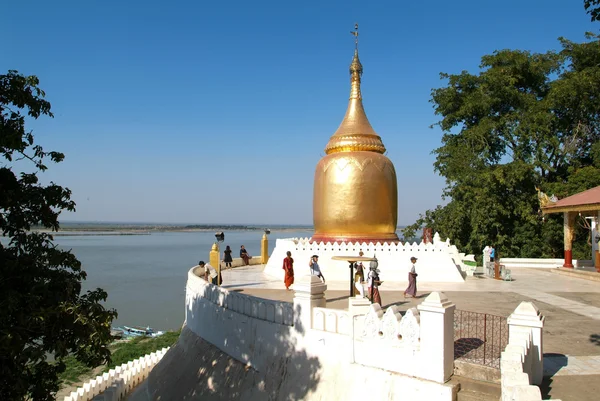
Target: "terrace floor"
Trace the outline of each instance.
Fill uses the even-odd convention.
[[[600,324],[600,282],[591,281],[552,273],[546,269],[511,268],[513,281],[507,282],[483,278],[468,277],[464,283],[432,283],[418,284],[418,298],[404,300],[403,293],[407,283],[385,281],[380,290],[384,309],[395,304],[402,310],[417,306],[431,291],[443,291],[458,309],[508,317],[521,301],[533,301],[545,317],[544,336],[545,374],[546,378],[542,390],[545,396],[564,400],[595,400],[600,390]],[[292,301],[295,291],[286,291],[282,282],[262,273],[264,266],[251,266],[223,271],[224,288],[267,299]],[[328,288],[326,292],[327,306],[331,308],[348,309],[349,282],[327,282]]]

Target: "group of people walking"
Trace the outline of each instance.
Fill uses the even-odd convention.
[[[378,265],[376,261],[371,261],[369,271],[367,275],[368,295],[372,302],[382,304],[379,286],[384,282],[380,280]],[[416,298],[417,288],[417,275],[415,265],[417,261],[417,257],[411,257],[411,266],[408,275],[408,286],[404,292],[404,298],[409,297]],[[286,256],[283,261],[284,279],[286,290],[290,291],[290,287],[294,282],[294,260],[290,251],[287,251]],[[354,262],[355,273],[354,278],[354,289],[353,296],[359,294],[363,297],[365,296],[363,285],[365,281],[364,267],[362,262]],[[308,263],[311,275],[318,276],[325,284],[325,279],[318,263],[318,255],[313,255]],[[358,256],[363,256],[362,250]]]

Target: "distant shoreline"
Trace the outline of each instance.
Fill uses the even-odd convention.
[[[243,225],[218,225],[212,224],[200,225],[188,224],[190,225],[162,224],[129,224],[107,223],[62,223],[58,232],[42,227],[36,227],[32,228],[31,232],[42,232],[51,234],[55,236],[118,236],[151,235],[152,233],[169,232],[196,232],[237,231],[263,231],[269,226]],[[302,231],[313,232],[314,228],[310,226],[281,225],[283,226],[270,226],[272,232],[283,232]],[[397,230],[400,230],[404,227],[398,227]]]
[[[51,234],[55,236],[86,236],[151,235],[152,233],[167,232],[201,232],[230,231],[264,231],[264,228],[248,226],[235,226],[231,225],[225,226],[209,226],[189,225],[185,226],[155,225],[133,225],[95,224],[91,225],[81,224],[62,224],[58,232],[46,228],[36,227],[31,230],[33,232],[42,232]],[[276,232],[305,231],[312,231],[313,227],[299,227],[289,226],[272,228],[271,231]]]

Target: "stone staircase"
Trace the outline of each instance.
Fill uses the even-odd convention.
[[[498,401],[501,397],[501,387],[499,383],[488,382],[486,381],[476,380],[462,376],[454,375],[450,381],[452,383],[458,383],[459,387],[456,400],[459,401]]]
[[[501,399],[500,370],[485,366],[469,363],[458,359],[454,361],[454,374],[451,379],[450,382],[458,385],[457,401],[497,401]]]

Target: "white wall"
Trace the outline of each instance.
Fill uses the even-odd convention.
[[[392,307],[385,315],[374,306],[367,316],[352,316],[345,311],[309,306],[306,314],[304,309],[324,294],[326,287],[313,276],[297,276],[298,288],[304,288],[304,294],[297,293],[294,304],[262,299],[230,291],[207,283],[195,274],[195,267],[189,271],[186,292],[186,316],[185,327],[201,338],[211,343],[229,355],[261,372],[285,371],[288,382],[303,374],[297,367],[308,364],[319,367],[315,393],[309,399],[339,399],[342,393],[350,400],[368,397],[376,399],[452,400],[452,387],[445,384],[451,374],[452,366],[444,366],[444,350],[433,359],[431,352],[444,346],[439,340],[447,331],[438,326],[453,321],[449,313],[443,321],[444,309],[453,311],[454,306],[447,302],[445,307],[438,310],[427,309],[423,312],[428,323],[436,327],[433,334],[434,342],[421,354],[419,337],[420,321],[419,311],[415,308],[405,319]],[[434,309],[441,303],[430,302]],[[278,399],[285,399],[285,394],[280,394]],[[397,336],[404,333],[402,340]],[[348,381],[349,373],[353,379]]]
[[[264,272],[283,281],[284,274],[282,264],[288,250],[294,259],[294,270],[296,275],[305,274],[309,272],[308,264],[311,256],[315,254],[319,255],[319,264],[326,279],[334,281],[348,281],[350,276],[348,262],[331,260],[332,256],[357,256],[361,249],[366,257],[377,257],[379,265],[381,279],[385,281],[407,282],[411,265],[409,260],[412,256],[417,257],[416,271],[420,282],[465,282],[460,270],[461,256],[456,247],[450,244],[449,240],[441,241],[436,233],[435,243],[421,244],[414,243],[382,244],[365,243],[359,244],[346,243],[336,244],[311,243],[309,238],[278,239]]]
[[[64,401],[117,401],[122,399],[144,380],[145,380],[152,369],[162,358],[170,348],[164,348],[161,350],[157,351],[116,367],[108,372],[89,381],[64,398]]]
[[[507,268],[521,267],[534,268],[557,268],[562,267],[564,263],[564,259],[552,258],[500,258],[499,262]],[[592,262],[588,260],[573,260],[573,265],[577,268],[583,268],[592,266]]]

